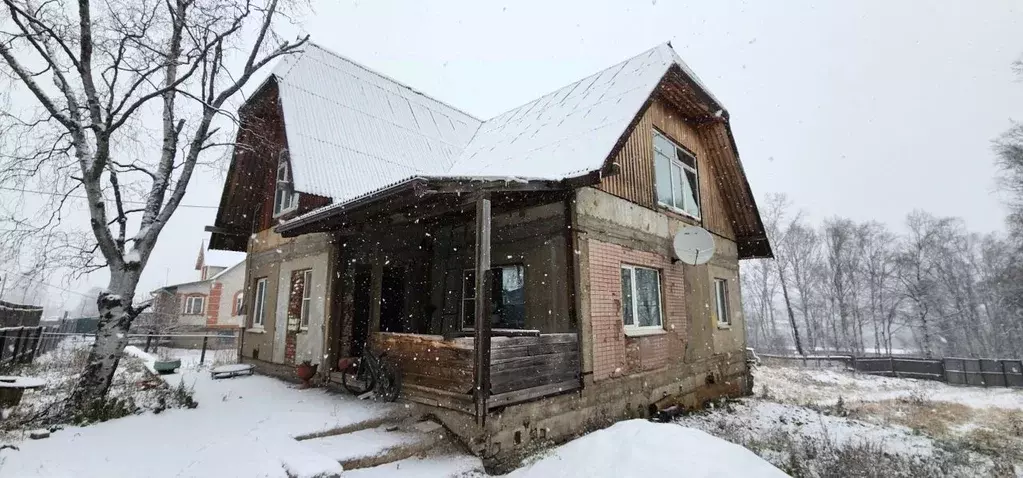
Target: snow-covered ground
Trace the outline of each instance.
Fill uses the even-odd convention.
[[[149,413],[130,416],[85,427],[68,427],[43,440],[26,440],[16,444],[18,450],[7,449],[0,451],[0,476],[23,477],[213,477],[286,477],[285,464],[293,469],[312,466],[340,468],[337,463],[302,446],[291,437],[335,428],[386,415],[397,405],[363,401],[317,389],[299,390],[282,381],[257,375],[218,380],[211,379],[208,370],[190,370],[186,366],[183,373],[164,376],[171,385],[182,383],[194,390],[194,398],[200,405],[194,409],[171,409],[158,414]],[[128,354],[146,359],[146,354],[133,348]]]
[[[756,395],[684,417],[669,425],[635,420],[620,423],[534,455],[508,476],[515,478],[540,478],[566,476],[611,477],[708,476],[784,476],[783,470],[797,476],[943,476],[1023,476],[1023,447],[1023,390],[949,387],[943,383],[791,368],[761,367],[756,372]],[[198,365],[198,350],[166,349],[161,353],[183,359],[181,373],[163,377],[170,385],[190,388],[199,407],[138,414],[85,427],[68,427],[43,440],[23,440],[13,443],[19,448],[0,450],[0,476],[25,477],[311,477],[324,472],[341,473],[339,461],[414,441],[414,435],[379,428],[299,442],[293,438],[401,413],[401,405],[364,401],[320,389],[300,390],[288,383],[258,375],[215,380],[209,377],[209,366],[231,359],[207,356],[207,366]],[[366,478],[389,477],[483,477],[480,459],[446,448],[433,454],[345,472],[343,476]],[[131,380],[156,358],[129,346],[123,376]],[[70,354],[85,343],[68,345],[40,363]]]
[[[596,431],[542,454],[534,461],[508,474],[508,478],[560,478],[577,477],[600,478],[637,477],[647,478],[684,476],[696,478],[707,477],[783,477],[788,476],[747,449],[714,437],[696,429],[670,424],[661,424],[643,420],[630,420],[617,423],[605,429]]]
[[[755,374],[755,391],[758,396],[765,393],[778,401],[800,404],[833,405],[841,397],[846,401],[869,401],[874,402],[890,400],[909,399],[963,404],[975,408],[1023,409],[1023,389],[993,387],[989,388],[956,386],[937,381],[882,377],[835,370],[820,370],[791,367],[760,367]]]
[[[745,446],[786,471],[799,476],[828,476],[839,469],[844,476],[1023,476],[1023,390],[953,387],[939,382],[870,376],[846,372],[777,367],[761,367],[755,371],[756,396],[722,404],[718,408],[680,418],[678,424],[698,429]]]

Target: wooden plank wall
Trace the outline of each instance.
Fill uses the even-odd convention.
[[[472,389],[473,379],[473,354],[472,341],[459,339],[446,341],[440,336],[377,332],[372,334],[377,352],[387,352],[387,359],[400,370],[403,388],[407,385],[448,392],[469,396]]]
[[[700,187],[702,226],[719,235],[734,240],[735,235],[730,217],[720,190],[723,186],[720,172],[708,152],[695,123],[687,122],[677,110],[660,97],[655,97],[614,160],[620,167],[619,174],[604,178],[598,188],[609,193],[652,209],[663,210],[656,202],[655,187],[653,141],[653,129],[658,129],[672,140],[686,148],[696,156]],[[690,223],[701,223],[684,216],[667,212]]]
[[[491,408],[532,400],[548,395],[581,388],[578,343],[578,335],[573,333],[560,333],[558,334],[546,334],[535,337],[496,337],[492,338],[491,365],[491,398],[488,403]]]

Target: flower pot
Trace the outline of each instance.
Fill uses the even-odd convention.
[[[304,361],[303,363],[296,367],[296,374],[302,381],[303,388],[308,388],[310,385],[310,380],[314,377],[317,372],[318,364],[311,364],[310,361]]]

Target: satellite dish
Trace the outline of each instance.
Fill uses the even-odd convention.
[[[715,250],[715,244],[712,235],[706,230],[700,227],[687,225],[680,228],[674,237],[673,244],[675,254],[678,259],[687,264],[694,265],[700,265],[706,263],[713,257]]]

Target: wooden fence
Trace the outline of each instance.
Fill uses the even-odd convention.
[[[5,367],[14,364],[30,363],[38,353],[44,327],[39,326],[31,327],[22,327],[8,327],[0,328],[0,367]]]
[[[836,368],[874,375],[932,380],[945,382],[955,385],[994,387],[1023,387],[1023,361],[1016,359],[949,358],[935,359],[890,356],[886,357],[830,356],[811,356],[805,357],[767,354],[760,356],[765,363],[780,365],[796,365],[812,368]]]

